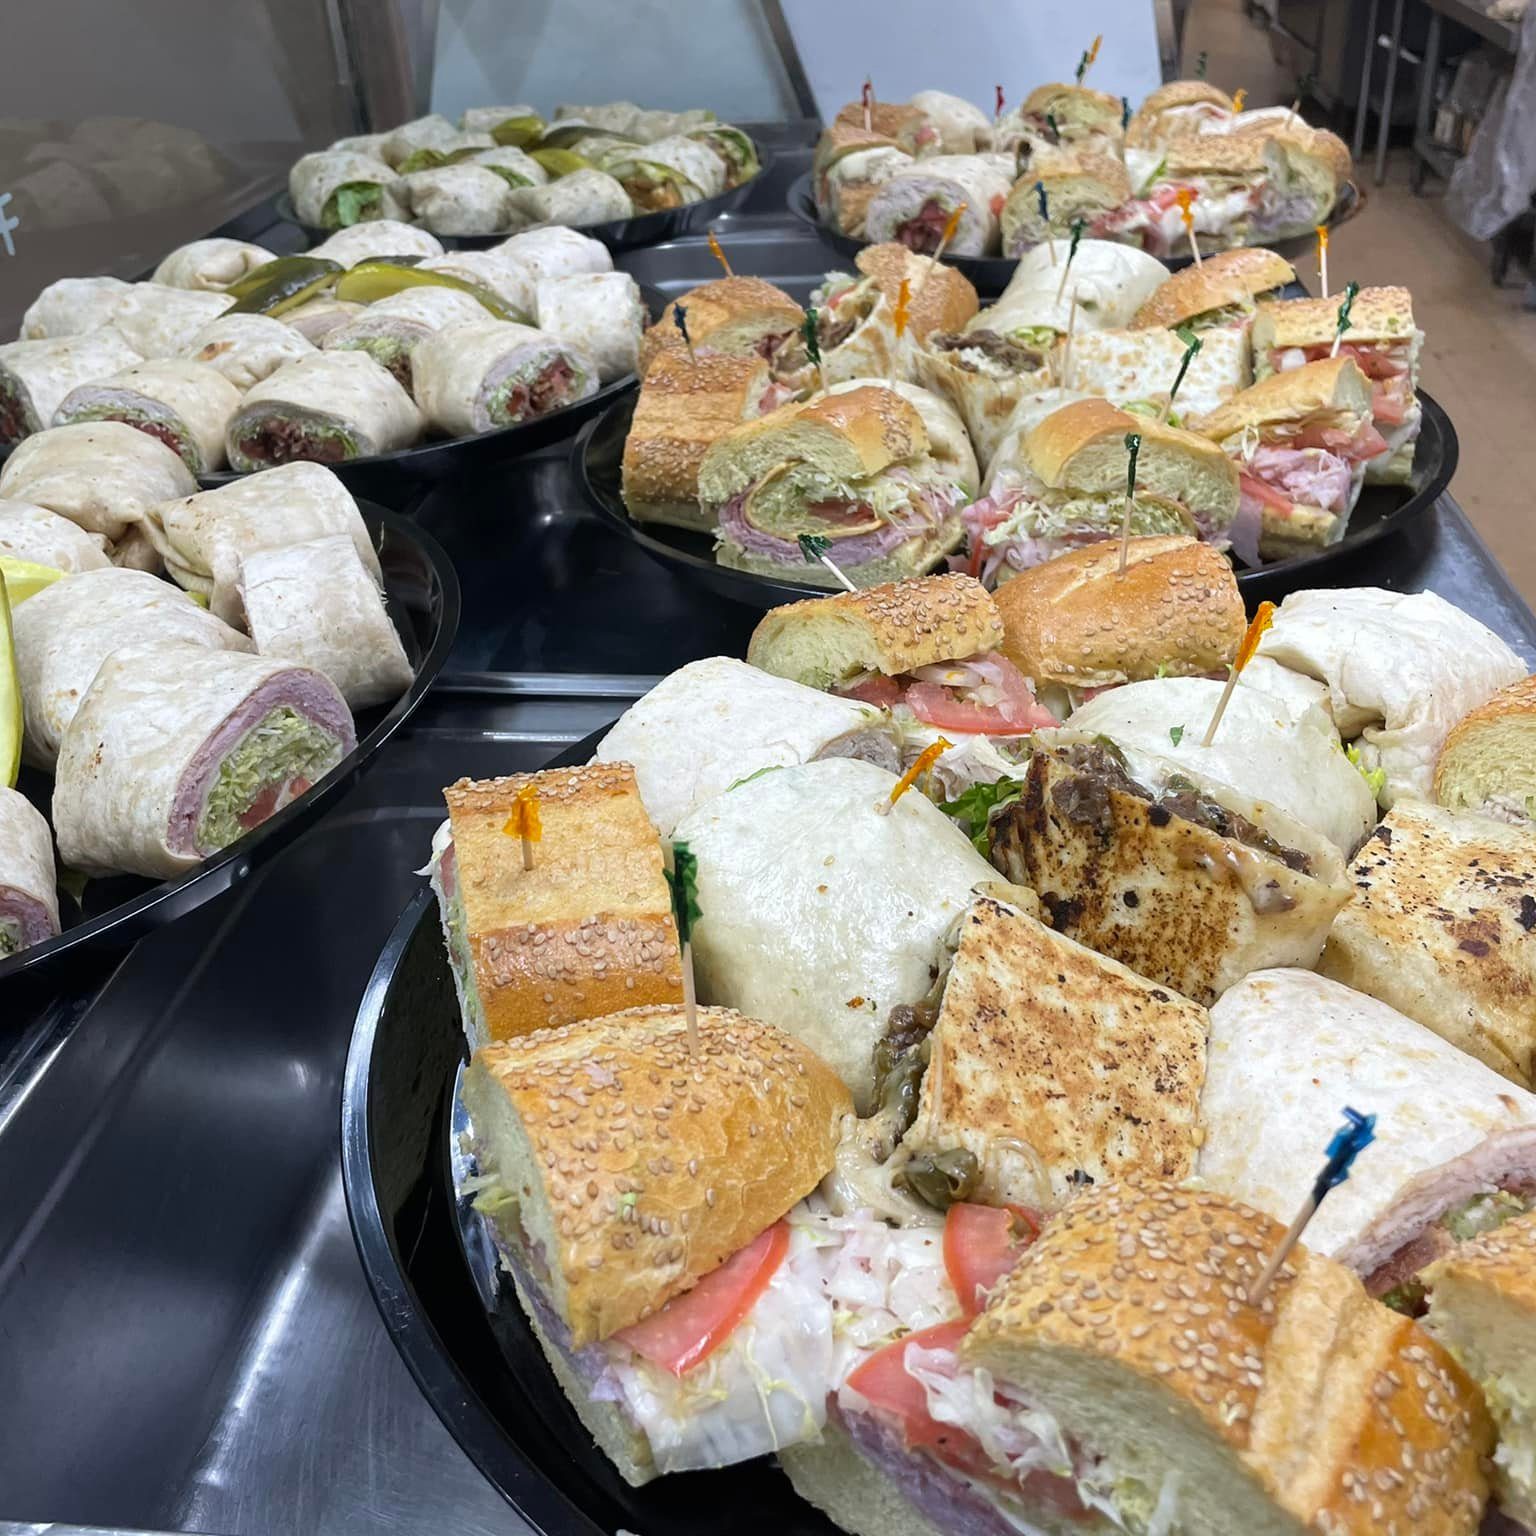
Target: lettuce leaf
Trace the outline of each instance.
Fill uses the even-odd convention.
[[[1387,776],[1384,768],[1369,769],[1364,765],[1358,744],[1351,744],[1344,749],[1348,760],[1362,776],[1374,797],[1379,800],[1384,790]]]
[[[983,858],[988,854],[987,838],[989,821],[996,811],[1016,802],[1025,788],[1022,780],[1005,777],[991,783],[975,783],[955,799],[939,806],[943,812],[959,823]]]
[[[334,206],[336,226],[344,228],[377,216],[381,205],[381,189],[376,183],[349,183],[337,188],[330,202]]]

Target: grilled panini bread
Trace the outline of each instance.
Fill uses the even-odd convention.
[[[698,471],[709,446],[726,432],[758,414],[758,406],[770,384],[767,363],[759,356],[701,356],[691,360],[685,349],[660,350],[645,375],[622,453],[622,496],[633,519],[707,531],[715,525],[699,508]]]
[[[1230,560],[1201,540],[1172,536],[1131,539],[1124,572],[1120,571],[1118,542],[1107,539],[1064,553],[1001,584],[993,596],[1004,627],[1003,653],[1036,684],[1079,689],[1102,688],[1159,676],[1185,676],[1218,672],[1232,661],[1245,629],[1244,607]]]
[[[1320,967],[1323,974],[1389,1004],[1526,1089],[1536,1084],[1536,828],[1504,825],[1489,818],[1401,799],[1362,848],[1352,873],[1355,894],[1334,923]]]
[[[953,573],[913,578],[860,591],[801,601],[771,610],[758,625],[749,642],[747,661],[754,667],[816,689],[826,690],[870,672],[893,677],[923,666],[955,660],[998,648],[1004,632],[994,598],[972,577]]]
[[[1147,96],[1126,127],[1125,142],[1128,148],[1156,149],[1172,138],[1196,131],[1201,120],[1220,121],[1230,118],[1233,106],[1232,98],[1214,86],[1199,80],[1172,81],[1156,89]]]
[[[1274,251],[1253,246],[1212,254],[1199,265],[1191,265],[1171,275],[1140,308],[1128,323],[1131,329],[1190,325],[1198,330],[1205,323],[1218,323],[1233,312],[1251,312],[1257,300],[1295,281],[1295,273],[1290,263]]]
[[[1046,1209],[1064,1204],[1079,1188],[1133,1175],[1181,1180],[1194,1173],[1208,1024],[1204,1009],[991,898],[982,898],[965,914],[936,1024],[926,1038],[929,1058],[915,1118],[894,1159],[900,1178],[921,1192],[927,1179],[942,1172],[964,1185],[966,1199],[989,1205],[1015,1204]]]
[[[1043,149],[1033,157],[1028,172],[1015,183],[1000,214],[1002,254],[1017,257],[1052,237],[1068,239],[1073,221],[1081,219],[1091,225],[1097,217],[1121,205],[1131,196],[1131,185],[1123,163],[1108,154],[1091,149],[1062,148],[1053,150]],[[1048,217],[1041,217],[1037,184],[1045,188]]]
[[[1255,805],[1246,817],[1209,795],[1171,790],[1160,795],[1130,778],[1117,752],[1093,741],[1074,741],[1034,752],[1020,800],[995,813],[989,827],[990,858],[1010,881],[1035,888],[1053,928],[1200,1003],[1208,1004],[1249,972],[1262,966],[1315,964],[1331,922],[1350,896],[1342,860],[1330,844],[1291,819]]]
[[[445,937],[471,1044],[502,1040],[626,1007],[681,1002],[681,965],[659,839],[642,805],[633,768],[625,763],[607,763],[478,781],[463,780],[445,789],[453,846],[436,860],[434,877],[442,909]],[[532,869],[524,869],[520,837],[506,830],[520,791],[533,790],[540,829]]]
[[[688,350],[674,318],[679,302],[686,308],[686,323],[695,353],[706,352],[736,356],[765,355],[770,344],[797,331],[805,318],[801,307],[783,291],[758,277],[732,276],[706,283],[668,304],[657,321],[646,329],[641,341],[639,374],[643,378],[658,353],[665,349]]]
[[[1108,1502],[1124,1513],[1115,1528],[1178,1531],[1184,1536],[1302,1536],[1306,1532],[1475,1536],[1487,1497],[1483,1459],[1492,1447],[1492,1428],[1479,1391],[1443,1347],[1412,1321],[1375,1304],[1345,1268],[1298,1246],[1259,1303],[1248,1300],[1268,1257],[1284,1238],[1284,1223],[1219,1195],[1164,1182],[1127,1181],[1086,1190],[1048,1226],[998,1287],[960,1345],[961,1360],[1028,1394],[1030,1405],[1049,1415]]]
[[[1434,770],[1434,795],[1439,804],[1455,812],[1468,810],[1519,824],[1536,818],[1536,677],[1527,677],[1500,690],[1487,702],[1469,712],[1446,736]]]
[[[893,241],[861,248],[854,260],[859,271],[874,281],[893,310],[899,301],[901,281],[907,280],[909,291],[909,309],[906,334],[919,343],[935,330],[952,331],[964,328],[976,315],[980,306],[976,290],[966,277],[955,268],[936,263]]]

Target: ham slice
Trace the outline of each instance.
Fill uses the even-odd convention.
[[[1317,507],[1340,515],[1347,510],[1351,488],[1352,476],[1349,464],[1337,454],[1322,448],[1300,448],[1260,445],[1241,474],[1241,494],[1271,506],[1282,515],[1289,515],[1291,506],[1297,504]]]

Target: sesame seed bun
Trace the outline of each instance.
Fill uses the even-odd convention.
[[[1121,131],[1122,104],[1118,97],[1085,86],[1065,83],[1047,83],[1032,90],[1022,103],[1022,114],[1043,117],[1048,115],[1056,117],[1060,126],[1065,127],[1068,123],[1081,125],[1097,133],[1118,139]]]
[[[486,1047],[474,1054],[463,1085],[482,1173],[492,1174],[516,1204],[515,1221],[489,1206],[501,1239],[523,1258],[577,1347],[599,1341],[655,1312],[760,1235],[815,1187],[831,1168],[842,1118],[852,1109],[847,1091],[829,1066],[790,1035],[724,1008],[697,1009],[698,1049],[691,1046],[683,1008],[638,1008]]]
[[[699,356],[695,362],[683,348],[660,351],[644,377],[624,447],[622,466],[622,496],[630,514],[634,519],[702,530],[713,529],[715,519],[702,511],[698,499],[698,470],[710,445],[735,426],[757,414],[757,405],[769,382],[768,364],[760,357]]]
[[[974,578],[954,572],[889,583],[862,591],[797,602],[771,610],[753,632],[746,657],[750,665],[814,688],[826,690],[869,670],[893,677],[919,666],[955,660],[996,648],[1003,639],[1002,624],[992,596]]]
[[[1242,248],[1206,256],[1202,265],[1193,265],[1171,275],[1131,318],[1128,328],[1177,327],[1208,312],[1251,300],[1259,294],[1282,288],[1296,279],[1292,265],[1276,252],[1261,248]]]
[[[1220,119],[1231,115],[1233,105],[1231,97],[1208,82],[1195,80],[1173,81],[1150,92],[1126,127],[1125,140],[1127,146],[1135,148],[1154,148],[1189,130],[1187,110],[1182,117],[1169,115],[1192,107],[1205,106],[1211,109],[1206,115]]]
[[[894,311],[903,278],[909,284],[909,314],[906,333],[918,343],[934,330],[953,331],[962,330],[980,309],[976,289],[960,271],[914,253],[896,241],[863,247],[854,258],[860,272],[874,279]]]
[[[1296,423],[1318,418],[1345,424],[1370,416],[1373,386],[1351,357],[1343,354],[1269,376],[1235,395],[1222,406],[1191,424],[1199,434],[1219,443],[1251,426],[1261,430],[1267,426]]]
[[[1474,1536],[1488,1493],[1481,1462],[1492,1445],[1492,1426],[1479,1392],[1450,1355],[1417,1324],[1369,1299],[1357,1277],[1340,1265],[1297,1247],[1257,1306],[1247,1296],[1285,1232],[1282,1223],[1236,1202],[1163,1182],[1127,1183],[1087,1190],[1050,1224],[999,1287],[961,1344],[962,1359],[1022,1388],[1097,1465],[1118,1499],[1136,1488],[1154,1503],[1174,1470],[1172,1529],[1196,1536],[1411,1532],[1418,1536]]]
[[[670,1003],[682,1000],[680,959],[659,840],[642,804],[633,769],[628,763],[605,763],[481,781],[462,780],[444,790],[454,841],[453,905],[461,911],[472,973],[459,981],[479,999],[475,1043],[508,1038],[637,1005]],[[520,790],[535,788],[542,835],[533,844],[534,868],[524,870],[520,839],[504,830]]]
[[[1090,225],[1100,215],[1123,204],[1131,196],[1131,184],[1124,164],[1112,155],[1089,149],[1042,149],[1032,159],[1029,170],[1015,182],[999,216],[1003,254],[1021,257],[1028,249],[1053,237],[1068,238],[1073,221],[1080,218]],[[1041,218],[1037,182],[1046,190],[1048,218]]]
[[[1144,537],[1130,540],[1125,572],[1120,572],[1118,540],[1095,542],[1024,571],[999,587],[994,597],[1004,628],[1003,653],[1034,682],[1080,688],[1100,688],[1164,675],[1189,676],[1216,672],[1232,661],[1245,629],[1244,607],[1230,560],[1203,541],[1180,537]]]
[[[1256,356],[1277,348],[1314,346],[1333,342],[1341,299],[1338,295],[1327,298],[1306,298],[1261,303],[1253,323],[1253,342]],[[1350,309],[1350,323],[1343,336],[1343,342],[1412,342],[1415,331],[1411,291],[1403,287],[1368,287],[1359,290]],[[1209,268],[1215,257],[1205,263]]]
[[[735,356],[752,356],[765,338],[794,332],[804,321],[804,311],[789,295],[761,278],[746,276],[732,276],[706,283],[669,303],[642,336],[639,373],[643,378],[660,350],[688,351],[674,318],[678,302],[686,308],[686,322],[696,355],[701,350]]]
[[[813,171],[818,177],[833,163],[846,155],[877,147],[895,147],[911,155],[917,150],[917,136],[929,120],[920,109],[904,103],[875,101],[870,108],[870,128],[864,127],[864,110],[861,102],[852,102],[841,108],[818,142],[813,159]]]
[[[1161,179],[1170,180],[1185,176],[1214,176],[1246,181],[1259,176],[1266,168],[1264,149],[1266,141],[1258,135],[1194,134],[1180,134],[1164,146],[1164,168]]]

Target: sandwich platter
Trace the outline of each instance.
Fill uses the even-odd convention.
[[[615,252],[647,246],[688,234],[698,234],[724,216],[740,208],[752,196],[763,176],[771,169],[772,155],[757,145],[759,170],[736,186],[718,194],[673,208],[597,223],[565,226],[601,241]],[[276,195],[273,206],[279,218],[302,229],[311,242],[318,244],[337,231],[303,223],[298,217],[290,194],[286,190]],[[438,235],[439,239],[447,249],[480,250],[496,246],[518,230],[486,235]]]
[[[871,242],[844,234],[821,219],[812,196],[812,175],[808,172],[792,182],[786,195],[789,211],[816,234],[829,247],[850,260]],[[965,275],[983,297],[995,297],[1006,288],[1019,262],[1016,257],[959,255],[947,252],[940,259]],[[1354,180],[1345,183],[1326,222],[1331,230],[1357,217],[1366,207],[1366,191]],[[1289,257],[1308,255],[1314,248],[1314,237],[1306,235],[1263,242],[1266,247]],[[1194,258],[1186,254],[1161,258],[1170,269],[1179,270],[1191,264]]]
[[[631,395],[616,402],[582,429],[572,446],[572,465],[589,501],[615,531],[667,565],[723,597],[764,609],[801,598],[826,595],[825,587],[730,568],[716,562],[712,535],[657,523],[639,524],[627,513],[620,490],[622,456],[636,400]],[[1408,486],[1368,485],[1363,489],[1344,537],[1334,545],[1248,568],[1238,566],[1238,585],[1251,595],[1272,595],[1321,577],[1325,569],[1347,559],[1384,536],[1406,527],[1434,505],[1451,481],[1459,456],[1458,439],[1449,418],[1438,402],[1421,390],[1418,395],[1424,418],[1415,451],[1412,483]]]
[[[89,880],[75,894],[61,892],[59,906],[63,932],[0,960],[0,984],[24,972],[40,972],[82,948],[122,950],[154,928],[179,919],[239,883],[310,827],[345,791],[421,703],[446,662],[457,631],[461,607],[458,580],[445,551],[413,521],[366,502],[360,508],[382,569],[386,608],[410,664],[413,679],[394,704],[356,711],[357,744],[326,776],[273,815],[184,874],[158,882],[128,874]],[[48,775],[24,767],[18,787],[46,816],[53,784]]]

